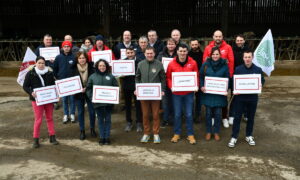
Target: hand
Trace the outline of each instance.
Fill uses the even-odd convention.
[[[82,91],[82,93],[85,93],[86,89],[87,88],[83,88]]]
[[[198,92],[199,88],[197,87],[195,91],[196,92]]]
[[[50,60],[51,64],[52,63],[56,60],[52,58]]]
[[[134,94],[136,97],[137,95],[137,93],[135,89]]]
[[[227,91],[224,95],[224,96],[228,96],[228,92]]]
[[[171,88],[171,91],[174,92],[174,88]]]
[[[32,92],[31,96],[32,95],[35,99],[37,97],[35,93],[36,92]]]
[[[205,92],[205,87],[201,87],[201,90],[204,94]]]
[[[165,95],[166,94],[162,91],[161,93],[163,97]]]

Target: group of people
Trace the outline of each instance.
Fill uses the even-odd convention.
[[[64,114],[62,122],[67,123],[68,121],[75,122],[75,112],[77,107],[77,118],[79,122],[81,140],[86,139],[85,126],[85,104],[88,111],[90,123],[90,137],[97,137],[95,127],[96,115],[98,119],[99,144],[106,145],[111,144],[110,137],[112,104],[98,103],[92,103],[93,85],[112,86],[118,86],[121,81],[121,87],[125,102],[126,122],[124,131],[128,132],[132,130],[134,125],[132,118],[132,99],[135,107],[136,132],[144,132],[140,142],[145,143],[149,142],[153,133],[153,143],[162,143],[159,134],[160,128],[169,125],[173,126],[173,135],[170,142],[177,143],[183,135],[181,122],[185,119],[187,140],[191,144],[196,144],[195,133],[193,127],[195,123],[199,123],[201,119],[201,106],[205,105],[206,133],[205,138],[208,142],[213,136],[216,141],[220,141],[220,131],[221,123],[226,128],[233,124],[231,138],[228,144],[229,147],[234,147],[237,141],[242,116],[247,120],[246,135],[245,140],[251,145],[255,145],[253,134],[254,118],[258,101],[258,94],[232,94],[233,84],[232,79],[234,74],[261,74],[261,83],[264,83],[262,70],[252,63],[253,53],[248,47],[243,35],[237,35],[233,47],[226,43],[220,30],[216,30],[213,34],[213,40],[201,51],[199,39],[191,39],[189,45],[181,41],[181,35],[179,29],[173,29],[170,37],[165,42],[159,41],[156,30],[149,30],[147,36],[141,36],[136,45],[132,40],[131,32],[127,30],[123,32],[122,40],[112,50],[112,60],[135,60],[136,74],[131,76],[116,77],[112,75],[109,63],[103,59],[92,62],[92,52],[97,51],[109,50],[103,35],[97,35],[94,42],[89,38],[85,38],[82,45],[79,49],[73,42],[71,35],[66,35],[61,46],[61,53],[54,59],[47,60],[39,54],[39,48],[48,47],[53,47],[52,38],[49,34],[44,36],[43,43],[36,50],[36,64],[31,67],[25,78],[23,88],[29,94],[33,109],[35,118],[33,134],[34,141],[33,148],[39,147],[39,134],[44,112],[46,117],[51,144],[58,144],[55,135],[53,119],[53,108],[58,105],[53,103],[36,106],[34,89],[55,84],[55,80],[58,80],[74,76],[80,76],[83,88],[82,92],[74,95],[63,97],[62,101]],[[198,89],[194,91],[175,91],[172,87],[173,80],[171,74],[175,72],[196,72]],[[136,83],[161,83],[162,100],[136,100],[137,93],[135,87]],[[225,95],[206,93],[205,77],[229,78],[229,93]],[[173,58],[165,70],[162,62],[162,58]],[[163,112],[163,120],[159,121],[161,108]],[[228,110],[228,94],[231,96],[230,106]],[[150,112],[152,116],[152,127],[150,123]]]

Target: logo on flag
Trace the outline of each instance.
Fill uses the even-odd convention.
[[[35,61],[36,57],[37,57],[29,47],[28,46],[24,57],[23,60],[22,64],[20,68],[19,73],[17,80],[18,84],[20,84],[22,87],[25,79],[25,77],[26,75],[29,70],[28,69],[29,66],[35,64]]]

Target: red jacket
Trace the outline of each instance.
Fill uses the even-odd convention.
[[[172,88],[172,72],[197,72],[197,84],[199,88],[199,73],[197,64],[195,60],[188,56],[188,59],[186,63],[183,67],[176,61],[177,57],[178,56],[174,57],[172,61],[168,64],[167,72],[166,74],[167,84],[170,89]],[[172,92],[173,94],[178,95],[185,95],[194,91],[183,91],[181,92]]]
[[[223,40],[220,47],[219,48],[221,52],[221,58],[228,60],[228,66],[230,74],[230,77],[232,77],[234,72],[234,56],[233,52],[232,47]],[[205,62],[208,57],[210,57],[211,51],[214,46],[215,48],[215,44],[214,41],[211,41],[206,47],[204,51],[203,58],[203,60],[202,65]]]
[[[91,62],[92,62],[92,58],[91,54],[93,51],[97,51],[96,45],[94,45],[94,46],[88,53],[88,61]],[[103,50],[112,50],[109,48],[105,45],[102,46],[104,47]],[[112,60],[115,60],[115,57],[113,51],[112,54]]]

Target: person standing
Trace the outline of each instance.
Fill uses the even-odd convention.
[[[88,53],[93,47],[93,42],[91,38],[88,37],[84,39],[83,43],[80,48],[79,51],[80,52]]]
[[[148,40],[146,36],[141,36],[138,41],[138,47],[136,53],[137,58],[143,60],[146,58],[145,55],[145,51],[148,46]]]
[[[88,52],[89,62],[93,61],[92,60],[92,52],[97,51],[111,50],[110,49],[109,47],[105,45],[105,40],[103,36],[101,35],[97,35],[95,39],[95,44],[93,48]],[[113,51],[112,54],[112,60],[115,60],[115,57]]]
[[[149,30],[148,33],[148,38],[149,42],[148,46],[150,47],[154,47],[155,51],[155,58],[157,58],[157,57],[162,50],[163,50],[164,46],[162,40],[161,42],[159,38],[158,40],[158,36],[156,31],[154,30]]]
[[[78,52],[80,48],[76,46],[76,45],[73,41],[73,39],[71,35],[69,34],[68,34],[64,36],[64,41],[68,41],[72,43],[72,46],[71,51],[74,55]]]
[[[116,58],[117,59],[121,59],[121,50],[125,50],[125,49],[130,47],[134,48],[135,52],[137,50],[138,46],[137,44],[132,42],[132,35],[130,31],[129,30],[125,30],[123,33],[122,38],[122,42],[119,42],[114,49],[114,51],[113,51]]]

